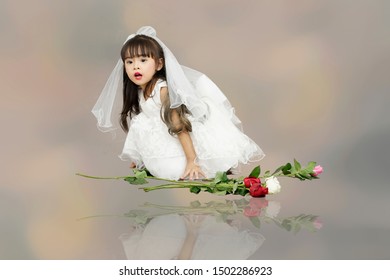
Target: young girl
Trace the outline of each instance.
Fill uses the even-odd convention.
[[[242,132],[239,119],[235,115],[234,110],[225,96],[213,82],[202,73],[180,65],[170,50],[156,36],[155,30],[150,27],[143,27],[135,34],[130,35],[124,44],[121,51],[121,58],[111,75],[102,93],[92,111],[98,120],[98,127],[104,131],[114,129],[111,119],[115,99],[121,76],[123,80],[123,106],[120,115],[120,125],[127,135],[122,154],[119,156],[123,160],[130,160],[132,169],[146,167],[151,174],[156,177],[171,179],[197,179],[201,177],[212,178],[219,171],[228,171],[237,168],[240,163],[244,164],[264,158],[264,152],[247,136]]]

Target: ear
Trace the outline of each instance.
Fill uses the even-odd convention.
[[[158,71],[162,69],[164,65],[163,58],[161,58],[158,60],[157,69],[156,70]]]

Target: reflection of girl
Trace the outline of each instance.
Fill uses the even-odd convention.
[[[215,217],[208,215],[184,215],[172,214],[157,217],[153,219],[145,226],[138,226],[129,234],[124,234],[120,237],[127,259],[240,259],[238,260],[247,259],[251,256],[258,250],[265,240],[264,236],[257,232],[246,229],[240,229],[236,226],[220,221],[216,221]]]
[[[156,36],[154,29],[150,27],[143,27],[135,34],[129,36],[121,51],[121,58],[113,72],[93,110],[98,120],[99,127],[104,130],[112,129],[111,117],[113,105],[120,78],[123,72],[123,105],[120,124],[127,135],[121,158],[132,162],[132,167],[140,168],[144,166],[156,177],[175,179],[183,178],[196,179],[200,176],[213,177],[217,171],[227,171],[238,166],[238,164],[259,160],[264,156],[262,150],[248,137],[240,129],[240,123],[224,94],[220,91],[216,85],[203,74],[192,69],[180,66],[172,53]]]

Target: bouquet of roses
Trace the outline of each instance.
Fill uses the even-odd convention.
[[[262,175],[260,166],[255,167],[247,177],[229,178],[226,172],[218,172],[215,177],[211,179],[193,180],[189,181],[183,180],[170,180],[153,176],[145,169],[140,170],[133,169],[134,176],[108,177],[101,177],[91,176],[79,173],[77,175],[89,178],[100,179],[122,179],[133,185],[141,185],[150,183],[146,179],[151,179],[165,182],[165,184],[153,186],[140,187],[147,192],[160,189],[188,188],[193,193],[197,194],[202,191],[208,192],[220,195],[227,195],[229,194],[245,196],[249,194],[253,197],[263,197],[269,194],[275,194],[280,192],[281,187],[277,177],[284,177],[295,178],[302,181],[307,180],[318,179],[318,176],[323,172],[323,168],[314,161],[309,162],[304,168],[295,158],[293,163],[287,163],[279,167],[272,173],[268,170]]]

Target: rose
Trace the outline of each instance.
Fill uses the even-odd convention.
[[[213,180],[191,181],[193,180],[175,180],[156,177],[152,176],[147,169],[133,169],[134,176],[104,177],[93,176],[77,173],[77,175],[89,178],[98,179],[123,179],[129,183],[135,185],[140,185],[147,184],[149,179],[158,180],[168,182],[165,184],[153,186],[141,187],[145,192],[161,189],[188,188],[191,193],[197,194],[202,191],[224,195],[234,194],[245,196],[249,193],[253,197],[265,197],[268,193],[273,194],[279,193],[281,188],[279,183],[276,178],[281,177],[295,178],[302,181],[307,180],[318,179],[317,176],[323,173],[323,168],[315,162],[311,161],[304,168],[295,158],[293,163],[287,163],[277,168],[272,174],[270,170],[265,172],[261,177],[261,170],[260,166],[256,166],[249,175],[243,179],[229,178],[227,172],[217,172]],[[265,180],[262,184],[263,177]]]
[[[246,177],[246,179],[245,177],[243,181],[245,186],[245,187],[249,188],[254,184],[261,184],[261,182],[259,178],[253,177]]]
[[[319,175],[323,172],[323,168],[319,165],[315,166],[312,173],[311,174],[312,176],[317,177]]]
[[[249,192],[252,197],[263,197],[268,194],[268,188],[264,187],[259,183],[253,183],[251,187],[249,188]]]
[[[268,189],[269,193],[271,194],[275,194],[280,192],[281,188],[280,184],[276,177],[272,176],[265,179],[265,184]]]
[[[260,178],[254,177],[245,177],[243,181],[246,188],[249,188],[249,192],[252,197],[264,197],[267,193],[268,195],[268,190],[267,188],[262,186]]]

